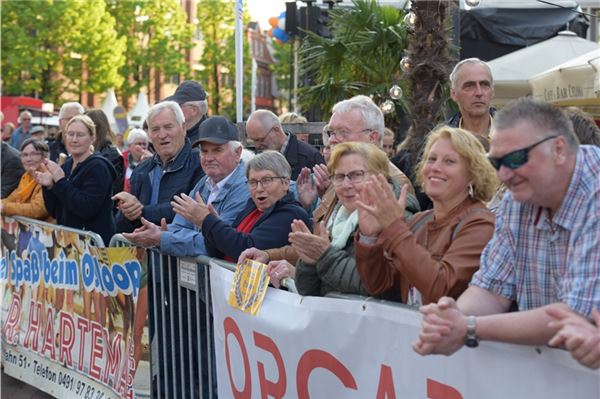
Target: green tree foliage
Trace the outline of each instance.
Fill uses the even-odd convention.
[[[2,56],[1,60],[3,87],[3,93],[9,95],[30,95],[35,94],[49,102],[56,102],[63,93],[71,94],[72,99],[77,99],[82,90],[94,93],[98,93],[121,84],[123,79],[117,72],[123,61],[124,40],[115,34],[115,19],[107,12],[104,0],[67,0],[61,1],[39,0],[37,1],[8,1],[2,3]]]
[[[133,0],[129,1],[115,0],[107,0],[109,11],[117,21],[116,28],[119,37],[125,41],[125,62],[118,72],[125,78],[122,85],[116,90],[119,96],[123,98],[125,105],[127,97],[137,94],[142,87],[150,87],[150,69],[154,68],[162,72],[164,77],[188,73],[188,66],[185,54],[193,46],[193,26],[187,22],[185,13],[177,0]]]
[[[203,84],[208,94],[208,101],[212,115],[228,115],[232,120],[235,115],[235,76],[236,72],[235,55],[235,29],[234,0],[199,0],[197,5],[199,26],[204,45],[200,62],[202,69],[197,71],[195,78]],[[244,35],[244,93],[249,96],[250,90],[250,80],[251,62],[248,41]],[[246,98],[244,114],[247,114],[249,102]],[[243,18],[244,26],[248,24],[248,17],[244,14]]]
[[[309,33],[305,39],[300,50],[302,74],[311,77],[312,82],[300,90],[300,101],[304,108],[319,107],[322,115],[328,116],[333,105],[340,100],[359,94],[371,95],[376,103],[380,103],[388,97],[388,91],[395,79],[403,89],[407,88],[406,82],[401,79],[400,61],[407,46],[407,33],[403,21],[405,12],[389,6],[379,6],[374,0],[353,0],[354,8],[335,8],[330,11],[330,21],[329,26],[332,33],[332,38],[325,38]]]

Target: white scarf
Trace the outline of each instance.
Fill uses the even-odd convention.
[[[350,236],[356,229],[358,225],[358,216],[357,209],[350,213],[349,214],[347,209],[342,205],[335,216],[331,233],[332,237],[331,246],[337,249],[343,249],[345,246]]]

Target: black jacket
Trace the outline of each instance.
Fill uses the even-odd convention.
[[[49,157],[51,161],[58,162],[59,157],[60,153],[68,154],[66,147],[62,140],[62,134],[63,133],[59,132],[56,137],[56,138],[52,140],[48,140],[48,144],[50,152]]]
[[[65,177],[54,184],[52,189],[43,188],[43,196],[48,213],[56,219],[58,224],[83,230],[93,231],[101,236],[105,245],[109,244],[110,239],[115,232],[115,223],[112,211],[113,206],[112,195],[112,183],[116,176],[116,172],[110,163],[103,157],[97,154],[93,154],[80,164],[72,171],[73,157],[68,158],[62,167]]]
[[[296,180],[302,169],[304,167],[312,168],[315,164],[324,164],[325,160],[318,150],[312,146],[308,144],[298,140],[294,134],[289,134],[289,141],[285,151],[284,155],[292,169],[291,179]]]
[[[5,142],[1,142],[1,156],[0,154],[1,161],[1,198],[5,198],[17,187],[22,176],[25,172],[24,168],[22,164],[19,151],[13,148]]]
[[[114,146],[111,142],[107,140],[100,147],[97,152],[105,158],[112,164],[115,169],[116,177],[113,182],[112,189],[113,195],[123,191],[124,183],[124,160],[122,155],[116,146]]]
[[[302,220],[312,230],[312,224],[308,214],[295,199],[293,193],[289,192],[262,214],[253,227],[249,234],[238,232],[237,227],[250,213],[256,209],[256,205],[251,198],[231,226],[211,214],[206,217],[202,225],[202,232],[204,236],[207,252],[211,256],[223,257],[225,255],[237,260],[242,251],[248,248],[254,247],[261,249],[279,248],[288,244],[288,235],[291,231],[291,224],[294,219]]]
[[[159,225],[163,216],[169,224],[174,218],[175,214],[170,203],[175,195],[183,193],[187,194],[193,189],[195,185],[204,175],[200,162],[199,152],[197,148],[192,149],[190,143],[187,139],[184,146],[175,159],[161,176],[157,204],[150,205],[152,190],[151,174],[154,167],[161,162],[157,155],[142,162],[134,170],[130,179],[130,193],[136,197],[144,206],[142,215],[146,220]],[[131,232],[136,228],[141,226],[141,220],[130,221],[119,210],[116,216],[117,232]]]

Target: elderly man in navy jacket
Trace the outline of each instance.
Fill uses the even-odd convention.
[[[277,116],[269,110],[257,110],[250,115],[246,124],[246,133],[248,138],[252,139],[257,150],[274,150],[283,154],[292,168],[291,180],[296,180],[301,171],[305,167],[311,169],[316,165],[325,163],[324,159],[318,150],[308,144],[298,140],[294,134],[286,134]]]
[[[175,214],[170,203],[174,196],[183,193],[189,193],[204,174],[200,164],[199,150],[192,148],[190,141],[186,137],[186,132],[184,128],[184,115],[179,105],[172,101],[164,101],[153,106],[148,113],[149,138],[154,146],[156,153],[153,157],[146,160],[136,167],[130,179],[130,192],[121,192],[112,197],[117,203],[119,210],[116,217],[117,227],[117,232],[130,232],[137,228],[142,226],[141,217],[154,224],[169,223],[173,220]]]

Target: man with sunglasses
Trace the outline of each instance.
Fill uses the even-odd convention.
[[[301,171],[305,167],[312,168],[316,165],[324,163],[323,157],[317,149],[310,145],[298,139],[294,134],[290,134],[285,132],[278,117],[270,111],[266,110],[257,110],[250,115],[246,124],[246,136],[253,141],[257,150],[261,151],[266,150],[272,150],[277,151],[284,155],[292,169],[291,179],[296,180]]]
[[[548,104],[528,99],[521,99],[499,112],[495,119],[489,156],[501,181],[508,190],[498,210],[494,235],[482,253],[480,270],[474,275],[470,286],[457,301],[447,297],[420,309],[424,316],[419,341],[412,347],[420,354],[452,354],[463,346],[476,347],[479,339],[530,345],[546,345],[559,328],[547,312],[549,308],[563,309],[591,318],[593,308],[600,309],[600,147],[580,146],[569,120],[561,111]],[[518,312],[507,313],[516,304]]]

